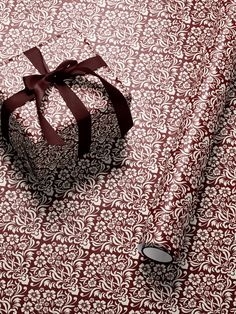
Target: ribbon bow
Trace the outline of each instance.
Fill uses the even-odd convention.
[[[17,108],[22,106],[28,101],[35,99],[39,121],[44,137],[49,144],[56,145],[63,145],[64,141],[52,127],[43,115],[40,109],[42,101],[47,89],[52,85],[56,87],[78,123],[79,135],[79,152],[82,154],[89,151],[91,140],[91,117],[89,112],[83,103],[73,91],[65,84],[64,80],[72,78],[76,76],[90,74],[100,79],[112,103],[116,114],[122,137],[126,134],[128,130],[132,127],[133,123],[130,111],[126,100],[121,92],[94,71],[103,66],[107,66],[103,59],[99,56],[92,57],[79,63],[75,60],[67,60],[63,62],[53,71],[49,70],[39,49],[35,47],[24,53],[38,71],[40,75],[30,75],[23,78],[25,86],[25,89],[15,94],[3,102],[1,115],[2,125],[2,132],[5,138],[9,141],[9,121],[11,113]]]

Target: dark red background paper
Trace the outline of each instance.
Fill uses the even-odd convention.
[[[17,160],[12,163],[1,147],[0,191],[1,195],[0,214],[0,306],[2,313],[12,312],[19,313],[136,313],[234,313],[235,309],[233,302],[235,273],[234,243],[235,225],[235,85],[235,5],[233,1],[163,1],[159,0],[135,1],[59,1],[44,2],[37,1],[2,1],[0,7],[0,55],[1,60],[9,58],[41,42],[45,42],[54,34],[75,27],[82,32],[129,89],[132,95],[132,112],[135,126],[128,135],[122,155],[123,163],[121,168],[97,171],[95,166],[93,172],[87,180],[53,199],[30,187],[22,176]],[[137,249],[138,244],[145,239],[171,250],[176,263],[168,265],[157,264],[141,256]],[[152,224],[147,229],[147,220]],[[61,181],[66,180],[66,172]]]

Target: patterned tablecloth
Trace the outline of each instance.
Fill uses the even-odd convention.
[[[235,313],[236,307],[234,303],[236,271],[235,262],[236,161],[235,102],[235,71],[236,5],[235,1],[191,0],[103,0],[77,1],[1,0],[0,5],[0,62],[13,56],[37,44],[45,42],[54,34],[75,28],[83,32],[131,93],[134,127],[129,133],[121,155],[123,160],[121,168],[91,166],[90,173],[83,182],[77,182],[73,188],[66,188],[66,172],[61,179],[63,189],[57,191],[57,196],[46,195],[36,186],[31,186],[22,174],[21,165],[10,148],[0,144],[1,161],[0,170],[0,313],[92,313],[120,314],[191,313]],[[169,265],[159,264],[142,257],[136,247],[142,241],[161,246],[172,253],[175,261]]]

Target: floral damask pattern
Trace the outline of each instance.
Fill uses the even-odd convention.
[[[185,227],[189,225],[189,220],[192,214],[191,212],[195,201],[195,194],[204,179],[203,173],[210,153],[213,139],[219,123],[219,119],[224,107],[227,103],[226,96],[228,95],[233,73],[227,78],[228,67],[228,63],[234,64],[235,52],[235,48],[227,52],[228,41],[233,41],[233,31],[228,31],[226,36],[221,36],[226,30],[216,28],[216,32],[221,37],[215,39],[215,45],[209,54],[209,62],[205,66],[205,72],[201,79],[196,96],[190,98],[189,103],[183,116],[176,138],[176,142],[171,152],[167,163],[163,180],[158,188],[153,207],[153,213],[147,227],[147,239],[144,239],[145,243],[145,247],[149,246],[153,246],[158,243],[173,255],[178,255],[178,249],[181,248]],[[172,227],[168,226],[171,222]],[[227,59],[225,63],[222,60]]]
[[[53,35],[75,28],[82,32],[125,85],[132,96],[132,113],[135,125],[125,142],[116,143],[112,149],[112,158],[108,157],[105,168],[94,159],[87,174],[72,187],[67,182],[67,172],[62,173],[58,179],[59,187],[55,196],[43,193],[40,187],[27,179],[21,164],[11,150],[1,142],[0,187],[1,198],[0,217],[1,250],[0,265],[0,308],[2,313],[104,313],[108,314],[139,313],[234,313],[236,308],[234,301],[235,281],[235,176],[235,72],[235,1],[135,0],[43,1],[34,0],[12,1],[0,1],[0,54],[1,62],[41,42],[46,43]],[[168,202],[172,209],[170,218],[175,220],[182,214],[181,224],[171,223],[164,229],[154,233],[159,244],[164,237],[169,237],[169,244],[178,243],[176,250],[178,257],[175,263],[168,265],[157,264],[142,257],[136,248],[142,239],[147,219],[158,203]],[[189,220],[183,237],[183,223],[187,215]],[[86,169],[89,165],[85,162],[80,166]],[[157,224],[153,225],[155,232]]]
[[[33,176],[32,180],[39,181],[42,186],[45,185],[47,189],[53,190],[57,185],[55,179],[58,173],[59,181],[63,176],[67,181],[76,180],[78,173],[86,175],[86,167],[90,168],[91,160],[95,158],[102,164],[106,163],[107,158],[112,158],[110,153],[115,143],[115,140],[121,138],[118,121],[118,116],[109,96],[99,79],[91,75],[83,75],[67,80],[67,86],[76,94],[87,109],[91,117],[91,139],[90,152],[79,161],[80,166],[77,164],[78,154],[80,143],[78,126],[74,116],[56,88],[54,87],[50,88],[42,102],[42,113],[56,132],[64,139],[65,145],[60,146],[56,145],[48,145],[44,139],[40,126],[38,112],[35,104],[35,100],[29,101],[22,107],[18,108],[12,113],[9,124],[9,135],[11,143],[29,174]],[[53,37],[51,41],[44,45],[39,44],[44,59],[50,70],[57,68],[59,64],[65,60],[75,60],[79,63],[83,61],[96,56],[96,52],[92,48],[85,40],[82,35],[75,30]],[[0,76],[3,98],[7,99],[24,88],[23,78],[24,76],[37,74],[37,71],[24,54],[22,54],[3,63],[0,69]],[[96,74],[101,75],[108,82],[121,91],[125,98],[128,114],[130,103],[130,96],[120,82],[116,82],[114,75],[108,67],[104,66],[96,70]],[[70,49],[64,50],[68,44]],[[12,70],[16,69],[13,75]],[[87,162],[85,166],[83,164]]]

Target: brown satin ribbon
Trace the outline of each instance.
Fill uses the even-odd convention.
[[[1,124],[3,136],[9,141],[9,121],[11,113],[17,108],[22,106],[28,101],[35,99],[39,121],[44,137],[49,144],[54,145],[63,145],[64,141],[52,127],[42,114],[40,109],[42,100],[47,89],[52,85],[56,87],[78,123],[79,135],[79,153],[82,154],[88,152],[91,144],[91,117],[89,112],[81,101],[77,96],[64,82],[65,79],[69,79],[79,75],[82,76],[88,74],[95,76],[100,79],[109,96],[114,108],[116,114],[122,137],[126,134],[133,124],[132,117],[126,100],[122,93],[94,71],[103,66],[107,66],[103,59],[99,56],[92,57],[79,63],[75,60],[67,60],[63,62],[53,71],[49,70],[39,49],[35,47],[24,53],[41,75],[32,75],[24,77],[25,89],[15,94],[3,102],[1,114]]]

